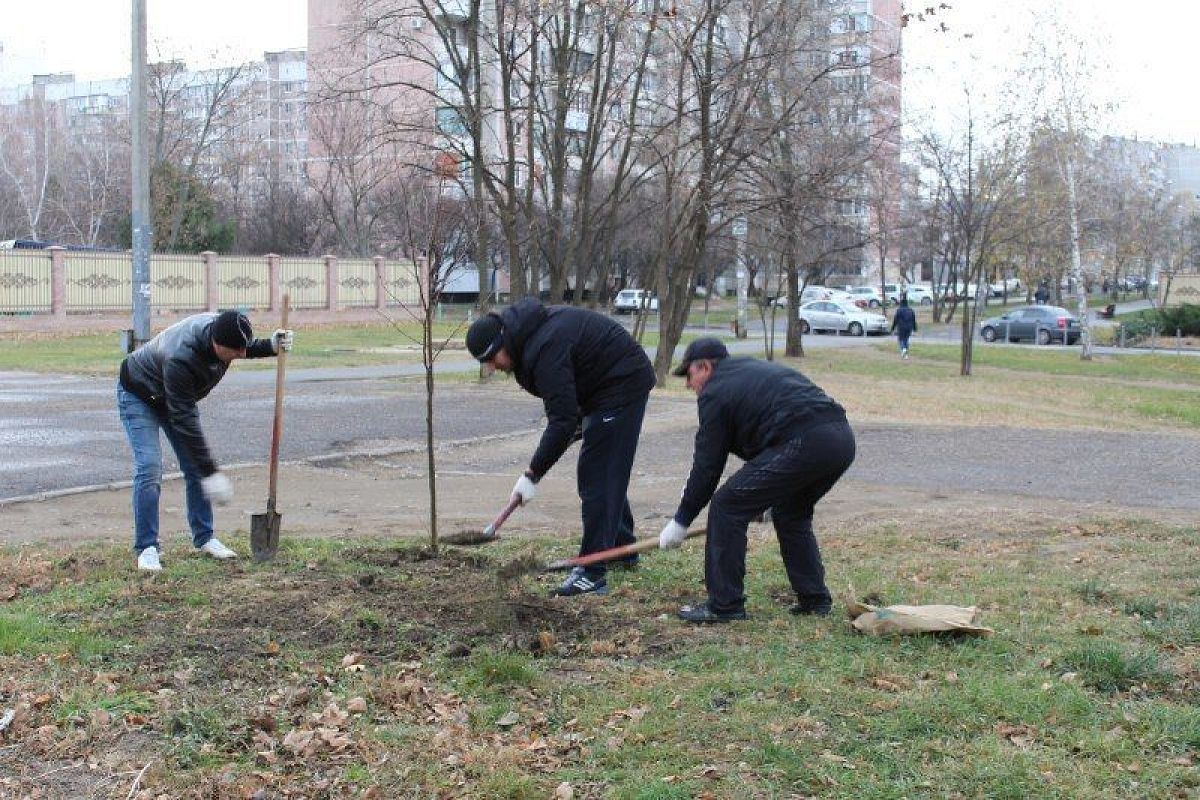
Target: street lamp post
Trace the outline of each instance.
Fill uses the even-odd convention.
[[[737,303],[736,334],[737,338],[746,338],[748,334],[747,327],[747,278],[745,262],[745,240],[747,233],[747,220],[743,217],[737,217],[732,224],[732,230],[735,240],[735,263],[737,283]]]
[[[131,351],[150,339],[150,249],[152,238],[152,216],[150,207],[148,150],[145,126],[146,110],[146,0],[132,0],[132,55],[130,97],[130,120],[132,144],[131,182],[132,186],[132,291],[133,329],[128,346]]]

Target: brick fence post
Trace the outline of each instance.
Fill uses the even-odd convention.
[[[333,311],[339,310],[339,274],[337,257],[332,255],[324,255],[324,260],[326,276],[327,304],[327,309]]]
[[[204,251],[200,253],[203,261],[206,298],[205,306],[207,311],[215,311],[219,309],[220,289],[217,253],[212,251]]]
[[[48,248],[51,260],[51,312],[54,317],[65,317],[67,313],[66,304],[66,271],[65,258],[66,248],[61,246],[52,246]]]
[[[375,306],[379,309],[385,308],[387,304],[387,278],[385,261],[382,256],[373,256],[375,280]]]
[[[276,311],[281,309],[281,298],[282,294],[281,277],[281,260],[279,255],[275,254],[267,254],[265,257],[267,262],[269,291],[269,301],[268,308],[272,311]]]

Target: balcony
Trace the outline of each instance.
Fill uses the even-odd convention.
[[[436,0],[432,5],[433,16],[438,20],[442,20],[453,23],[461,23],[471,18],[471,3],[467,0]]]

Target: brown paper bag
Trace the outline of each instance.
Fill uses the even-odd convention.
[[[849,599],[846,605],[854,628],[863,633],[879,636],[947,632],[966,635],[986,637],[994,633],[993,629],[977,625],[978,607],[963,607],[948,605],[927,605],[919,606],[897,605],[879,607]]]

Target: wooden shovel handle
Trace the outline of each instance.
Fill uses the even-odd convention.
[[[556,571],[610,561],[659,548],[659,541],[657,537],[651,537],[629,544],[581,556],[563,559],[550,563],[544,568],[548,571]],[[691,539],[707,535],[706,527],[687,532],[685,539]]]
[[[286,357],[286,351],[281,349],[277,354],[277,367],[274,414],[269,466],[269,482],[268,511],[272,513],[276,511],[276,505],[279,449],[282,431],[283,415],[283,397]],[[288,324],[290,296],[287,292],[282,295],[282,309],[281,328],[286,329]]]

